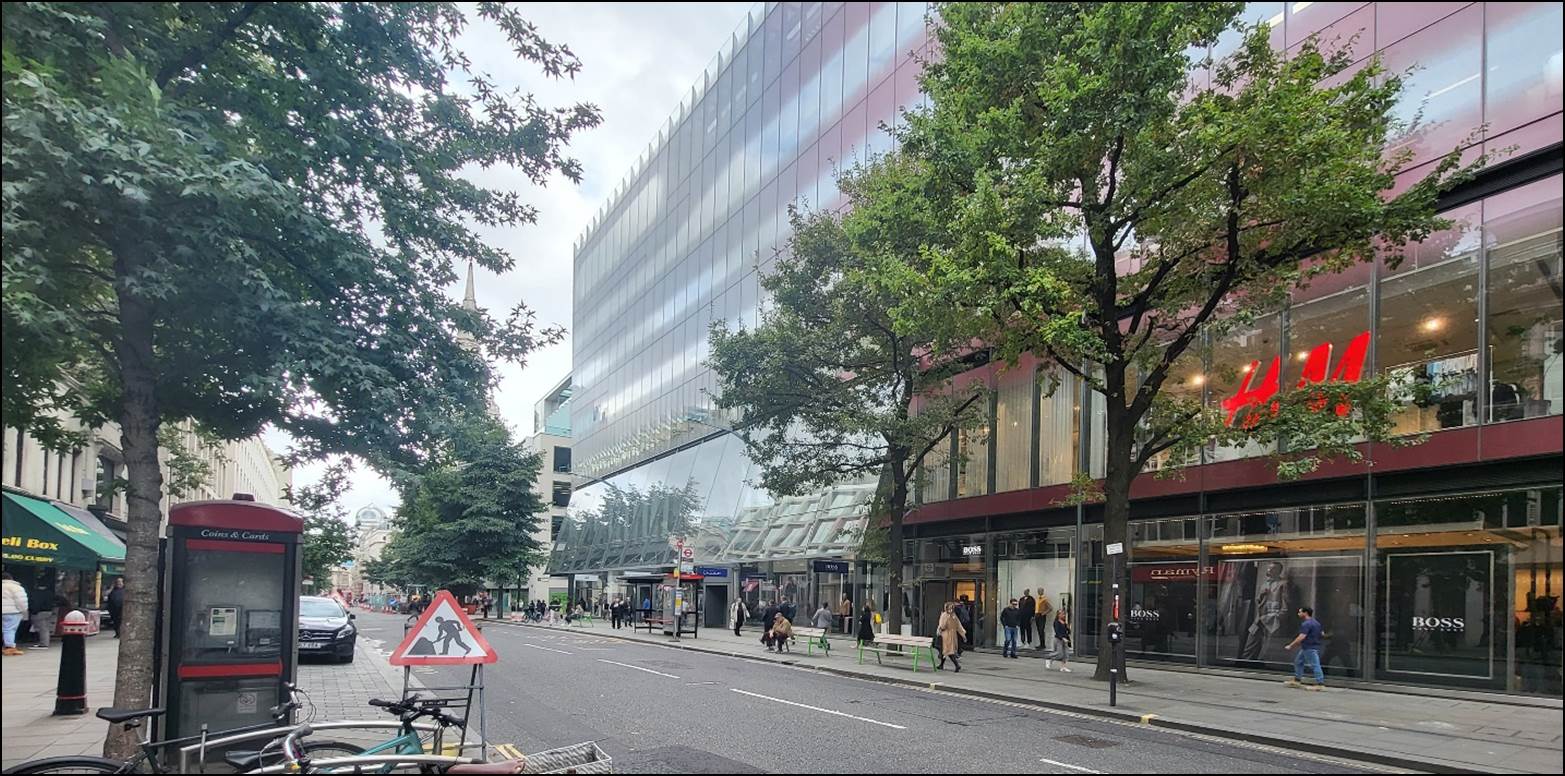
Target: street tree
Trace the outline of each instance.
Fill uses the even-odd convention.
[[[1263,363],[1254,365],[1239,395],[1215,408],[1172,388],[1202,362],[1201,349],[1277,311],[1314,279],[1378,257],[1395,267],[1405,245],[1447,225],[1434,212],[1437,194],[1471,173],[1453,153],[1393,195],[1411,152],[1385,150],[1389,140],[1408,129],[1393,117],[1407,74],[1388,71],[1376,57],[1354,65],[1348,49],[1312,39],[1285,53],[1270,47],[1267,25],[1244,26],[1238,3],[951,3],[938,6],[938,58],[923,71],[930,107],[910,117],[900,139],[904,155],[927,174],[920,190],[935,200],[953,244],[929,246],[934,305],[902,312],[912,322],[945,320],[950,344],[979,338],[1007,361],[1027,351],[1051,360],[1091,388],[1106,417],[1106,475],[1091,488],[1103,502],[1105,543],[1126,542],[1132,483],[1160,453],[1173,463],[1192,460],[1202,446],[1263,442],[1275,446],[1278,476],[1301,477],[1327,459],[1360,460],[1362,440],[1388,440],[1395,406],[1382,380],[1355,375],[1361,353],[1341,353],[1332,380],[1325,360],[1312,357],[1288,392]],[[1227,29],[1243,36],[1238,51],[1218,62],[1201,62],[1197,54]],[[1210,67],[1210,84],[1193,82],[1192,66]],[[1112,579],[1104,578],[1101,603],[1107,618]],[[1096,676],[1106,679],[1111,661],[1100,660]]]
[[[405,467],[428,460],[438,420],[481,401],[492,380],[485,358],[517,359],[559,336],[519,304],[503,321],[458,307],[443,292],[466,261],[503,273],[514,260],[479,237],[476,228],[529,224],[537,213],[517,192],[486,187],[469,173],[493,166],[511,167],[541,186],[556,173],[579,181],[581,167],[564,148],[572,134],[601,120],[591,104],[549,108],[477,71],[460,47],[470,15],[501,29],[517,57],[553,77],[573,77],[580,64],[570,49],[549,42],[511,6],[499,4],[249,3],[15,3],[3,16],[3,106],[4,423],[65,443],[56,412],[119,425],[127,471],[127,592],[114,704],[139,708],[150,698],[161,472],[156,442],[162,424],[192,419],[226,439],[249,437],[268,423],[292,433],[304,458],[343,451]],[[105,750],[111,757],[131,754],[133,738],[115,726]]]
[[[353,559],[356,538],[354,528],[348,522],[347,513],[339,501],[347,486],[347,477],[352,468],[351,461],[338,461],[327,468],[320,478],[311,484],[297,489],[290,488],[287,501],[304,517],[304,530],[301,540],[301,578],[315,580],[316,592],[325,591],[333,569]]]
[[[851,480],[872,479],[877,483],[876,511],[862,539],[867,546],[890,547],[890,632],[899,632],[902,620],[900,551],[904,519],[919,467],[953,434],[981,423],[988,407],[986,387],[979,381],[955,388],[949,380],[985,356],[982,350],[933,359],[927,356],[945,323],[931,320],[900,326],[896,314],[902,308],[929,306],[924,247],[948,241],[939,214],[917,190],[923,171],[890,155],[844,173],[838,183],[850,206],[844,212],[791,210],[792,237],[760,281],[769,298],[756,328],[731,330],[721,321],[712,327],[710,364],[719,379],[715,405],[730,414],[766,489],[776,495],[796,495]]]
[[[436,461],[423,469],[396,477],[402,501],[394,518],[395,531],[374,574],[398,584],[448,588],[460,595],[471,594],[489,580],[506,580],[516,577],[518,568],[543,564],[546,549],[535,537],[541,514],[546,519],[547,506],[534,489],[542,464],[542,455],[511,440],[508,429],[499,420],[481,411],[471,411],[451,422]]]

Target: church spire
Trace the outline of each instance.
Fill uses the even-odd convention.
[[[470,311],[477,311],[475,288],[474,265],[471,260],[469,263],[466,281],[466,290],[463,302],[463,309]]]

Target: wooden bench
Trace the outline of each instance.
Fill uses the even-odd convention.
[[[872,643],[859,642],[858,663],[863,664],[863,656],[866,651],[874,653],[879,664],[882,655],[911,657],[913,670],[917,672],[921,656],[928,655],[932,671],[936,666],[938,658],[933,648],[929,637],[907,636],[896,634],[876,634]]]
[[[807,650],[807,655],[812,655],[814,646],[821,646],[828,657],[830,650],[830,643],[825,629],[808,627],[793,627],[794,637],[806,640]]]

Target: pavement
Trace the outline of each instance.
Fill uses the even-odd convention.
[[[58,642],[47,651],[28,650],[21,656],[5,657],[0,678],[0,770],[25,761],[55,756],[100,755],[109,724],[93,715],[98,709],[112,705],[118,642],[105,632],[86,639],[88,715],[53,717],[60,653]],[[366,703],[371,698],[398,698],[404,688],[402,671],[387,664],[384,653],[390,649],[375,638],[359,638],[356,659],[348,664],[300,663],[297,678],[307,702],[297,718],[299,722],[348,719],[393,720]],[[317,736],[366,746],[387,739],[392,734],[389,730],[323,731]],[[417,676],[409,678],[411,690],[425,690]]]
[[[604,643],[633,643],[786,666],[822,674],[1086,715],[1101,719],[1314,753],[1364,763],[1432,772],[1560,773],[1562,760],[1561,704],[1556,700],[1473,695],[1457,697],[1338,687],[1308,693],[1273,679],[1133,667],[1129,672],[1135,682],[1119,689],[1117,707],[1108,707],[1106,685],[1091,678],[1093,662],[1072,660],[1073,673],[1047,671],[1037,659],[1007,660],[996,654],[969,653],[963,657],[963,673],[912,671],[904,660],[859,665],[850,639],[835,639],[831,657],[806,657],[802,647],[783,656],[767,652],[751,631],[736,639],[730,631],[702,628],[700,637],[675,640],[660,634],[611,629],[605,622],[582,628],[512,623],[499,626],[523,633],[554,634]],[[494,640],[495,624],[485,630]]]

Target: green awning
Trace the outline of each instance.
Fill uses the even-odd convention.
[[[123,563],[126,553],[123,544],[90,530],[74,518],[47,501],[18,494],[7,492],[3,494],[2,526],[3,562],[8,563],[86,570],[96,569],[102,561]]]

